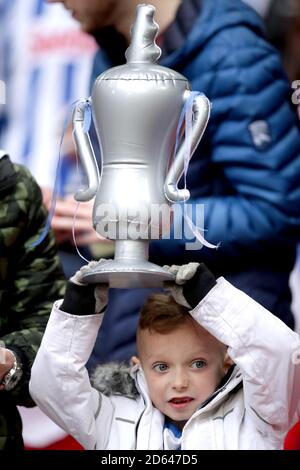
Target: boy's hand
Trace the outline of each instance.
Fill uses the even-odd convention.
[[[188,264],[180,266],[175,265],[163,267],[176,276],[175,283],[171,287],[171,293],[176,302],[189,308],[194,308],[207,294],[216,284],[216,280],[214,276],[203,263],[198,263],[192,262]]]
[[[80,270],[76,271],[74,275],[70,278],[70,281],[77,285],[81,286],[85,286],[87,285],[83,280],[83,276],[88,273],[99,264],[104,260],[96,261],[97,260],[93,260],[88,263],[88,264],[81,267]]]
[[[86,284],[83,280],[83,276],[96,266],[108,260],[102,259],[98,261],[92,261],[84,266],[71,277],[67,284],[66,290],[63,302],[61,306],[61,310],[76,315],[89,315],[102,312],[108,303],[108,284]]]

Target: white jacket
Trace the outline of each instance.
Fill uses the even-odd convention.
[[[300,368],[299,361],[300,345],[299,336],[278,319],[248,296],[228,283],[225,279],[220,278],[215,286],[191,313],[192,317],[223,343],[229,346],[228,351],[236,366],[229,380],[209,403],[195,412],[184,426],[181,441],[181,449],[281,449],[286,433],[298,417],[296,412],[300,395]],[[60,302],[56,302],[53,308],[43,340],[32,369],[30,391],[35,401],[50,418],[75,438],[87,449],[120,449],[124,450],[141,449],[175,449],[177,443],[170,431],[164,428],[164,416],[152,406],[142,369],[136,366],[132,372],[140,395],[136,399],[115,395],[108,398],[91,386],[85,365],[92,351],[102,319],[102,315],[74,316],[59,310]]]

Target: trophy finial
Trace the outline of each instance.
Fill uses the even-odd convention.
[[[137,6],[137,13],[136,20],[132,28],[131,33],[132,38],[130,47],[127,49],[126,54],[127,63],[155,63],[161,55],[161,50],[156,44],[155,40],[159,30],[158,24],[154,21],[155,7],[148,4],[141,4]]]

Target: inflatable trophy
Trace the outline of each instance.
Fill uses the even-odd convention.
[[[102,163],[99,171],[89,136],[84,124],[87,102],[79,102],[74,110],[73,121],[75,144],[87,178],[87,187],[77,191],[74,198],[78,201],[89,201],[96,195],[93,212],[94,229],[102,236],[115,241],[115,259],[101,262],[83,277],[86,283],[107,283],[114,288],[151,287],[162,286],[164,281],[171,281],[175,278],[163,268],[148,261],[150,239],[159,238],[164,228],[153,214],[165,206],[171,213],[171,203],[186,201],[190,193],[185,189],[178,189],[177,184],[184,171],[186,153],[182,142],[172,162],[178,124],[185,104],[191,95],[190,85],[186,78],[172,70],[156,64],[162,52],[155,42],[159,27],[154,21],[155,7],[143,4],[137,7],[137,17],[131,32],[132,42],[126,53],[127,64],[112,68],[100,75],[95,81],[91,97],[88,101],[91,107],[93,119],[100,145]],[[192,104],[193,122],[191,137],[191,156],[195,150],[205,130],[210,115],[210,103],[204,95],[198,95]]]

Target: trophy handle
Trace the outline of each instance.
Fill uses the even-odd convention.
[[[185,143],[183,140],[176,155],[173,163],[168,172],[165,182],[164,189],[166,198],[172,203],[181,202],[188,200],[190,196],[190,192],[186,189],[178,189],[177,184],[183,173],[185,165]],[[211,106],[209,100],[203,95],[197,95],[193,102],[193,109],[194,119],[191,140],[191,149],[190,158],[192,157],[202,137],[207,125],[209,119]],[[187,101],[191,93],[189,90],[185,92],[186,97],[185,101]]]
[[[82,202],[91,200],[95,196],[99,186],[100,180],[99,170],[88,132],[84,132],[84,118],[86,106],[86,101],[82,101],[77,103],[73,113],[73,133],[76,147],[80,160],[83,165],[85,174],[87,175],[88,184],[86,188],[82,188],[77,191],[74,196],[75,200]]]

